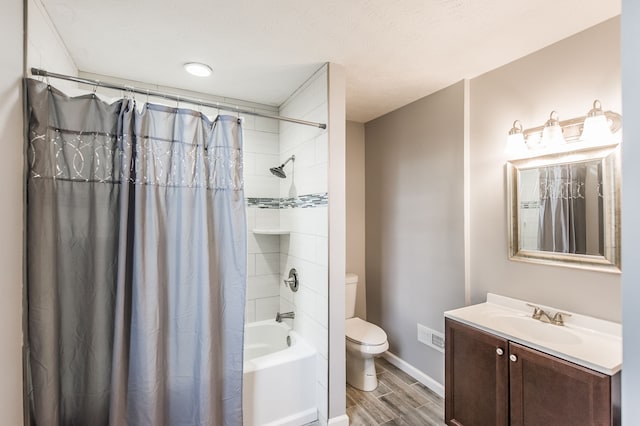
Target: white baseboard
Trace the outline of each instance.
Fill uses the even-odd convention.
[[[425,386],[440,396],[444,398],[444,386],[432,378],[397,356],[387,350],[382,355],[387,361],[398,368],[416,379]]]
[[[333,426],[349,426],[349,417],[345,414],[340,416],[334,417],[328,420],[328,425]]]

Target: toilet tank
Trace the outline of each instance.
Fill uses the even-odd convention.
[[[355,314],[356,295],[357,293],[358,275],[351,273],[347,273],[345,279],[345,319],[353,318]]]

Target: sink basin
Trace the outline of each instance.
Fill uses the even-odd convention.
[[[545,343],[578,344],[582,342],[582,338],[573,331],[565,326],[559,326],[535,320],[529,317],[502,314],[500,315],[492,315],[490,318],[495,327],[506,333],[516,336],[525,337],[530,340]]]

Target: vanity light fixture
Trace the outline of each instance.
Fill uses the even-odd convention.
[[[191,74],[198,77],[206,77],[210,76],[213,72],[212,68],[204,63],[194,62],[188,62],[183,65],[186,71]]]
[[[593,146],[604,146],[619,143],[620,138],[615,136],[621,128],[622,115],[612,111],[603,111],[599,100],[595,100],[593,106],[585,116],[560,121],[556,111],[552,111],[545,125],[523,130],[519,120],[515,121],[509,133],[505,152],[510,159],[542,155],[557,152],[581,149]]]

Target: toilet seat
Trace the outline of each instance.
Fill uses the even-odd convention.
[[[365,321],[359,318],[355,317],[346,320],[345,329],[345,337],[350,341],[358,344],[376,346],[385,344],[387,340],[387,336],[383,329],[374,324]]]

